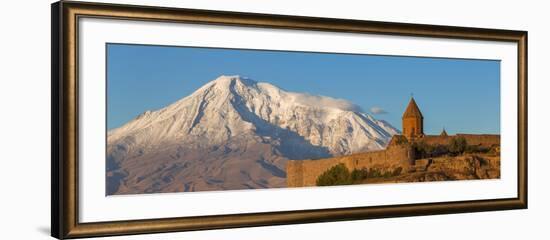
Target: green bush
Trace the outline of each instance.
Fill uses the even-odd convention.
[[[436,157],[444,155],[448,153],[449,151],[447,146],[438,144],[434,145],[426,144],[425,142],[421,141],[419,142],[415,142],[411,145],[413,149],[415,152],[416,158],[423,158]]]
[[[468,145],[465,150],[466,153],[486,153],[490,152],[491,148],[484,147],[482,146],[472,145]]]
[[[392,173],[392,176],[397,176],[401,174],[403,170],[403,168],[401,167],[397,167],[399,168],[394,169]]]
[[[329,186],[342,185],[359,184],[364,183],[369,178],[380,178],[378,177],[386,178],[400,175],[403,170],[401,166],[392,170],[384,171],[375,168],[365,169],[367,168],[358,169],[354,169],[351,173],[344,164],[341,163],[337,165],[332,167],[323,173],[317,178],[316,183],[317,186]]]
[[[414,142],[411,145],[415,153],[415,158],[419,159],[424,158],[428,158],[437,157],[449,154],[453,156],[460,155],[466,153],[489,153],[494,151],[493,148],[486,147],[477,145],[468,145],[466,139],[463,137],[455,137],[457,138],[452,138],[448,145],[435,144],[433,145],[428,144],[422,141]]]
[[[328,170],[323,173],[317,178],[316,185],[319,186],[325,186],[344,185],[348,185],[353,183],[351,176],[351,175],[348,169],[344,164],[341,163],[337,165],[332,167]]]
[[[368,170],[365,168],[363,168],[359,170],[358,169],[354,169],[351,173],[351,178],[352,182],[360,182],[366,179],[367,179],[368,175]]]
[[[494,153],[498,151],[498,145],[490,147],[486,147],[479,145],[468,145],[467,140],[463,137],[459,136],[450,140],[449,144],[445,145],[439,144],[428,144],[423,141],[418,141],[412,142],[410,146],[411,146],[414,151],[416,159],[438,157],[450,154],[451,156],[455,156],[460,155],[466,153],[470,154],[475,153]]]
[[[367,177],[369,178],[373,178],[382,177],[382,172],[378,169],[374,168],[370,168],[368,172],[368,173]]]
[[[451,139],[449,146],[449,152],[450,152],[455,155],[461,154],[465,152],[467,145],[466,139],[463,137],[459,137]]]

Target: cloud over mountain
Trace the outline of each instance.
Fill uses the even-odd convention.
[[[329,97],[323,96],[312,95],[305,93],[290,93],[294,101],[301,104],[313,107],[319,107],[334,108],[346,111],[351,111],[360,112],[362,111],[360,107],[347,100]]]
[[[371,113],[376,114],[387,114],[388,112],[383,109],[384,108],[378,107],[374,106],[376,107],[371,107],[370,110]]]

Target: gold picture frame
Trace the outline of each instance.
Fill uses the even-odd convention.
[[[151,233],[274,225],[408,216],[486,211],[527,208],[527,31],[519,31],[442,26],[351,20],[289,16],[184,9],[105,4],[62,1],[52,4],[52,164],[51,235],[59,239],[130,234]],[[326,209],[207,216],[84,223],[79,223],[78,172],[79,133],[78,76],[79,69],[78,56],[78,25],[79,17],[87,17],[147,21],[246,26],[279,29],[293,29],[332,32],[343,32],[459,39],[486,40],[517,43],[518,97],[517,101],[518,111],[518,150],[517,163],[518,169],[517,190],[518,194],[516,198],[449,202]]]

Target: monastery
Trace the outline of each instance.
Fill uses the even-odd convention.
[[[399,168],[408,169],[413,166],[419,158],[418,154],[413,147],[413,143],[421,143],[431,145],[448,145],[453,139],[460,138],[465,139],[467,144],[477,146],[490,148],[500,144],[500,135],[490,134],[464,134],[448,135],[444,128],[440,135],[428,135],[424,134],[424,117],[412,96],[402,117],[402,135],[394,135],[384,150],[374,151],[323,159],[309,160],[289,160],[286,167],[287,175],[287,187],[294,187],[315,186],[318,176],[334,166],[341,163],[345,165],[350,171],[356,169],[370,168],[393,169]]]

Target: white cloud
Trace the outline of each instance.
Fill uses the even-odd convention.
[[[315,106],[335,108],[349,111],[353,111],[360,112],[362,111],[360,107],[347,100],[328,97],[322,96],[317,96],[308,94],[298,93],[292,93],[291,95],[295,101],[301,104],[309,106]]]
[[[371,113],[376,114],[387,114],[388,112],[383,109],[384,108],[378,107],[374,106],[376,107],[371,107],[370,110]]]

